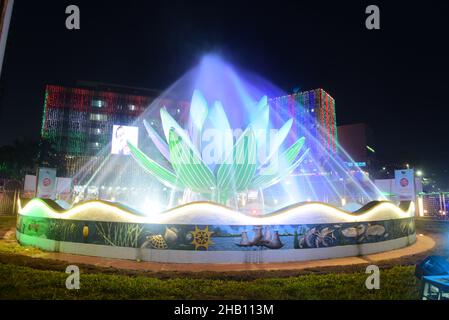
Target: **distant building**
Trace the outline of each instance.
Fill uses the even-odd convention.
[[[58,154],[64,160],[58,171],[58,176],[74,177],[74,184],[85,184],[88,177],[97,176],[100,171],[116,170],[117,175],[111,177],[110,185],[117,185],[117,180],[128,186],[126,179],[133,176],[145,175],[140,167],[133,161],[127,161],[127,157],[120,156],[127,153],[126,144],[120,146],[120,137],[125,131],[135,132],[137,144],[157,160],[164,161],[151,143],[145,131],[135,122],[145,111],[145,117],[157,131],[162,131],[159,112],[164,105],[175,119],[181,123],[187,123],[190,102],[160,100],[158,91],[90,82],[80,82],[74,87],[46,85],[41,131],[41,136],[52,142]],[[270,99],[270,106],[275,111],[274,122],[278,121],[279,127],[289,118],[294,118],[292,132],[294,136],[306,136],[306,140],[318,139],[319,144],[313,142],[309,146],[316,159],[322,160],[329,154],[336,154],[338,141],[336,121],[335,100],[321,88],[287,96]],[[317,149],[320,143],[325,151]],[[108,187],[107,183],[104,179],[100,182]],[[153,108],[147,108],[152,104]]]
[[[67,160],[59,175],[73,176],[86,162],[99,155],[100,151],[111,144],[114,126],[132,126],[134,121],[145,111],[147,119],[151,119],[152,125],[156,128],[160,127],[159,107],[166,106],[176,119],[185,122],[188,116],[189,102],[157,101],[158,106],[150,110],[146,108],[160,95],[158,91],[90,82],[81,82],[75,87],[68,87],[53,85],[46,85],[41,132],[42,137],[52,142],[58,153]],[[337,136],[335,108],[335,100],[322,89],[318,89],[272,99],[269,104],[280,117],[275,117],[281,124],[287,118],[293,117],[294,121],[292,131],[296,136],[315,136],[328,152],[335,153],[337,149]],[[138,142],[146,140],[146,132],[139,132]],[[310,148],[315,149],[316,144],[312,143]],[[311,150],[318,154],[319,150]]]
[[[318,139],[317,143],[312,142],[309,146],[316,159],[321,158],[324,150],[334,155],[337,151],[338,139],[335,100],[327,92],[322,89],[316,89],[314,90],[306,91],[285,96],[274,98],[270,101],[272,107],[284,122],[288,118],[292,117],[294,120],[292,131],[298,136],[305,136],[307,140]],[[318,144],[325,147],[323,151],[317,149]]]
[[[372,164],[374,158],[375,150],[373,147],[374,144],[372,130],[364,123],[355,123],[357,124],[342,125],[338,126],[339,143],[343,150],[348,153],[355,163],[362,167],[366,167]]]
[[[333,192],[327,189],[329,180],[334,184],[339,183],[338,178],[332,171],[333,171],[331,158],[337,153],[339,137],[338,137],[335,99],[323,89],[319,88],[313,90],[305,91],[271,99],[270,106],[274,112],[272,121],[275,128],[279,128],[284,124],[287,119],[292,118],[293,122],[291,134],[296,139],[302,136],[306,138],[305,147],[310,149],[309,156],[304,161],[298,169],[293,172],[293,176],[299,176],[302,182],[297,185],[299,194],[310,194],[310,189],[314,190],[315,197],[324,201],[340,201],[340,199],[333,199],[325,198]],[[323,180],[323,176],[328,177]],[[283,192],[281,187],[279,192]]]
[[[364,172],[372,179],[378,178],[378,165],[374,145],[374,137],[371,129],[366,123],[355,123],[357,124],[340,125],[338,128],[339,143],[340,147],[338,152],[340,153],[342,160],[344,158],[350,173],[351,171],[358,172],[355,169],[359,168]]]
[[[65,159],[65,164],[59,169],[58,176],[74,176],[87,163],[92,164],[84,170],[94,171],[99,167],[106,157],[116,155],[110,153],[120,153],[111,149],[111,142],[129,126],[136,134],[136,139],[140,144],[145,143],[147,135],[141,129],[140,133],[133,124],[145,110],[156,128],[160,126],[158,113],[161,106],[165,106],[172,112],[174,117],[179,119],[187,115],[186,103],[177,103],[165,100],[159,100],[155,102],[159,107],[147,111],[147,107],[157,98],[158,92],[132,88],[105,85],[94,83],[83,83],[76,87],[67,87],[51,85],[46,85],[41,131],[41,136],[53,143],[57,153]],[[120,163],[120,157],[118,157],[116,162]],[[96,161],[98,166],[91,163]]]

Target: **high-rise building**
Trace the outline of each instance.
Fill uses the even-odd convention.
[[[58,175],[72,176],[76,173],[88,162],[97,161],[99,166],[108,154],[118,154],[122,150],[114,150],[114,137],[118,137],[124,131],[134,132],[136,141],[145,142],[146,138],[146,133],[138,130],[133,124],[152,102],[160,106],[146,112],[153,119],[151,124],[158,128],[158,110],[164,106],[173,113],[174,118],[179,119],[186,115],[186,104],[182,102],[176,102],[165,100],[156,99],[158,92],[137,90],[128,88],[109,86],[101,86],[89,84],[89,87],[66,87],[51,85],[46,85],[41,132],[41,137],[51,142],[59,155],[64,158],[65,163],[59,170]],[[88,170],[96,170],[97,165],[91,165]],[[154,116],[150,113],[154,111]]]
[[[324,149],[319,150],[317,146],[322,145],[327,152],[333,153],[337,152],[338,139],[337,128],[335,101],[327,92],[322,89],[315,89],[275,98],[271,100],[271,105],[279,116],[280,120],[283,121],[288,118],[292,117],[294,121],[292,129],[298,136],[304,136],[309,139],[319,139],[310,144],[311,151],[317,159],[321,157]]]
[[[150,143],[145,130],[138,130],[134,123],[145,110],[145,117],[157,131],[161,131],[159,109],[164,106],[179,123],[186,123],[189,109],[190,103],[185,101],[175,101],[156,99],[160,92],[148,90],[84,82],[75,87],[67,87],[52,85],[46,85],[41,136],[52,142],[58,154],[63,157],[64,163],[57,173],[61,176],[73,176],[82,169],[87,172],[83,175],[87,177],[100,168],[106,156],[114,155],[114,139],[123,128],[136,131],[137,139],[139,145]],[[288,118],[294,118],[292,134],[316,140],[329,152],[336,153],[337,136],[334,99],[322,89],[317,89],[290,95],[270,99],[270,106],[274,111],[274,124],[277,128]],[[318,151],[317,142],[309,145],[317,160],[327,154],[322,148]],[[126,158],[117,157],[116,163],[125,162]],[[276,120],[280,123],[277,127]],[[152,104],[153,108],[148,108]]]
[[[45,92],[44,108],[41,131],[41,136],[51,141],[55,147],[58,153],[77,156],[82,155],[94,155],[110,141],[110,133],[114,124],[129,125],[137,118],[151,101],[148,97],[124,95],[113,92],[95,91],[78,88],[70,88],[58,86],[48,85]]]

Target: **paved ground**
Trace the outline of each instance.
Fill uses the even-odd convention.
[[[313,269],[316,268],[341,266],[351,266],[367,264],[378,264],[385,261],[417,257],[422,254],[431,250],[435,247],[435,242],[430,236],[418,235],[416,243],[408,247],[391,251],[363,256],[309,261],[278,263],[246,264],[176,264],[149,262],[140,262],[129,260],[104,258],[61,253],[45,252],[31,255],[35,258],[49,259],[74,264],[89,265],[104,268],[111,268],[126,270],[151,271],[151,272],[170,271],[190,272],[209,271],[217,272],[230,271],[293,270]],[[11,235],[11,231],[5,234]]]
[[[435,242],[431,237],[422,235],[417,237],[416,243],[408,247],[391,251],[364,256],[332,259],[294,262],[280,263],[244,264],[177,264],[146,262],[138,262],[129,260],[101,258],[60,253],[45,253],[45,258],[61,260],[75,264],[79,263],[84,264],[88,264],[103,267],[112,267],[120,269],[134,270],[159,271],[238,271],[261,270],[298,270],[310,268],[365,264],[370,263],[374,263],[416,255],[429,251],[435,246]]]

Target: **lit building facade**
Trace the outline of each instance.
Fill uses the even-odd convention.
[[[58,175],[72,177],[83,168],[86,177],[92,175],[100,166],[106,156],[111,156],[109,151],[114,126],[131,126],[145,110],[145,118],[150,120],[152,126],[157,130],[161,129],[159,110],[164,105],[176,120],[184,124],[187,120],[190,103],[156,99],[158,92],[136,92],[131,88],[99,86],[91,85],[87,87],[66,87],[47,84],[45,92],[44,108],[41,131],[41,136],[52,142],[58,154],[62,155],[65,163],[58,171]],[[292,131],[294,135],[318,139],[321,145],[325,147],[328,152],[335,153],[337,149],[337,137],[335,105],[335,100],[326,92],[322,89],[317,89],[270,99],[270,107],[275,111],[274,124],[276,128],[288,118],[293,118],[293,124]],[[145,130],[139,130],[139,144],[148,142]],[[326,152],[313,149],[316,144],[312,143],[311,148],[317,160]],[[122,159],[113,162],[126,161]],[[152,108],[147,109],[152,103]],[[280,121],[278,126],[275,121]],[[89,161],[90,165],[86,166]]]
[[[298,183],[299,193],[306,194],[310,188],[315,190],[316,197],[322,201],[339,204],[340,200],[333,191],[328,189],[329,181],[339,190],[341,196],[350,195],[361,203],[364,203],[363,194],[359,193],[359,186],[369,182],[366,175],[355,167],[367,160],[363,159],[347,162],[348,158],[342,151],[337,126],[335,99],[323,89],[315,89],[271,99],[270,105],[278,116],[279,120],[273,124],[277,129],[289,118],[294,118],[292,132],[298,136],[306,136],[306,146],[310,149],[309,158],[292,174],[305,183]],[[345,161],[342,166],[347,165],[345,170],[350,175],[342,175],[339,165],[341,160]],[[363,139],[363,151],[366,151],[366,143]],[[352,141],[347,144],[352,147]],[[325,175],[327,180],[322,180]]]
[[[88,155],[94,155],[109,142],[113,124],[129,125],[137,118],[151,101],[148,97],[125,95],[109,92],[96,92],[91,90],[48,85],[45,94],[41,136],[54,144],[57,152],[73,156]]]
[[[337,152],[338,138],[335,102],[334,98],[322,89],[311,90],[275,98],[270,101],[271,105],[279,116],[280,120],[284,121],[290,117],[294,119],[292,131],[299,136],[304,136],[310,139],[318,139],[319,144],[324,147],[326,151],[333,154]],[[318,160],[321,157],[322,151],[314,149],[314,145],[319,145],[313,142],[311,145],[311,151]]]
[[[110,146],[114,126],[132,126],[137,119],[147,108],[151,103],[157,104],[154,109],[145,112],[154,113],[152,125],[158,127],[158,108],[165,106],[169,110],[173,111],[173,116],[178,119],[186,115],[187,108],[185,103],[176,103],[165,100],[155,100],[155,95],[141,95],[112,91],[84,88],[76,88],[50,85],[46,85],[41,131],[41,136],[52,143],[57,153],[64,158],[65,164],[57,170],[59,176],[74,176],[86,163],[90,162],[89,171],[95,170],[103,162],[105,157],[110,155]],[[138,141],[144,143],[146,139],[146,133],[141,130],[138,134]],[[98,166],[93,163],[98,162]]]

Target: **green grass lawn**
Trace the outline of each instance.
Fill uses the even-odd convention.
[[[15,234],[16,216],[0,216],[0,255],[5,254],[21,254],[30,255],[42,253],[40,249],[28,246],[26,247],[19,245],[15,239]],[[9,232],[9,234],[6,233]]]
[[[0,216],[0,230],[7,228],[11,228],[10,227],[15,225],[16,223],[16,216],[13,216],[10,215],[6,216]]]
[[[238,281],[234,280],[202,279],[187,278],[159,279],[153,277],[105,274],[99,273],[84,273],[81,269],[80,290],[69,290],[65,288],[65,281],[68,275],[64,272],[36,270],[32,268],[7,264],[0,264],[0,299],[419,299],[418,284],[414,276],[414,266],[399,266],[381,271],[381,281],[379,290],[369,290],[364,286],[367,276],[364,272],[340,274],[308,275],[284,278],[267,278]]]

